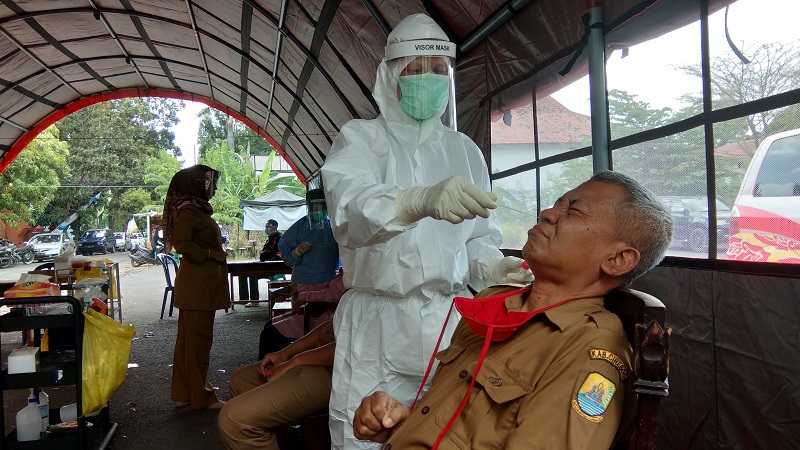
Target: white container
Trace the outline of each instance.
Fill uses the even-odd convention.
[[[76,403],[72,403],[61,407],[59,411],[59,414],[61,422],[66,422],[73,421],[77,420],[77,407]]]
[[[42,427],[41,431],[45,432],[48,430],[49,422],[49,397],[43,390],[38,389],[34,391],[36,397],[37,405],[40,412]]]
[[[38,406],[35,400],[29,397],[27,406],[18,412],[16,416],[16,423],[17,441],[27,441],[38,440],[40,437],[42,421]]]
[[[38,370],[40,357],[39,351],[39,347],[26,347],[22,348],[14,349],[8,357],[8,374],[23,373],[35,372]]]

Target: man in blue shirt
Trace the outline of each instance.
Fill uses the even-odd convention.
[[[322,189],[312,189],[307,192],[306,200],[308,214],[297,221],[284,232],[277,244],[283,261],[293,269],[291,277],[292,291],[296,291],[296,285],[306,285],[305,290],[314,290],[313,285],[323,285],[335,278],[339,270],[339,259],[338,244],[334,239],[325,203],[324,193]],[[281,324],[277,319],[267,322],[260,335],[259,358],[266,354],[280,349],[287,344],[302,336],[302,331],[293,335],[293,328],[285,323]]]
[[[325,207],[325,201],[322,189],[308,190],[306,201],[310,213],[296,222],[285,231],[280,240],[278,245],[282,258],[286,264],[293,268],[291,279],[292,284],[317,284],[330,282],[337,274],[339,266],[339,256],[338,245],[334,239],[330,224]]]

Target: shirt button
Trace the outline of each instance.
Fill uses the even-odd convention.
[[[491,381],[492,385],[498,387],[502,385],[502,379],[501,379],[497,377],[493,377]]]
[[[427,414],[430,410],[431,409],[427,406],[426,406],[422,408],[421,411],[422,414]]]
[[[392,446],[391,444],[387,444],[384,448],[384,450],[391,450]]]
[[[460,371],[459,376],[461,378],[465,378],[468,374],[469,373],[465,370],[461,370],[463,371]]]

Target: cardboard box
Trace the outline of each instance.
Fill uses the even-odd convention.
[[[14,349],[8,357],[8,374],[23,373],[35,372],[39,369],[40,357],[40,351],[39,347],[26,347],[22,348]]]

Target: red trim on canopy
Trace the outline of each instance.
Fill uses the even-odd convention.
[[[260,127],[239,113],[212,99],[190,93],[156,89],[129,89],[102,93],[81,98],[52,113],[43,119],[19,139],[13,145],[0,161],[0,173],[2,173],[6,168],[32,140],[48,127],[63,118],[86,107],[107,101],[128,98],[139,98],[156,97],[169,98],[199,102],[224,112],[243,123],[255,131],[272,145],[289,165],[302,183],[306,182],[291,160],[287,158],[282,148]]]

